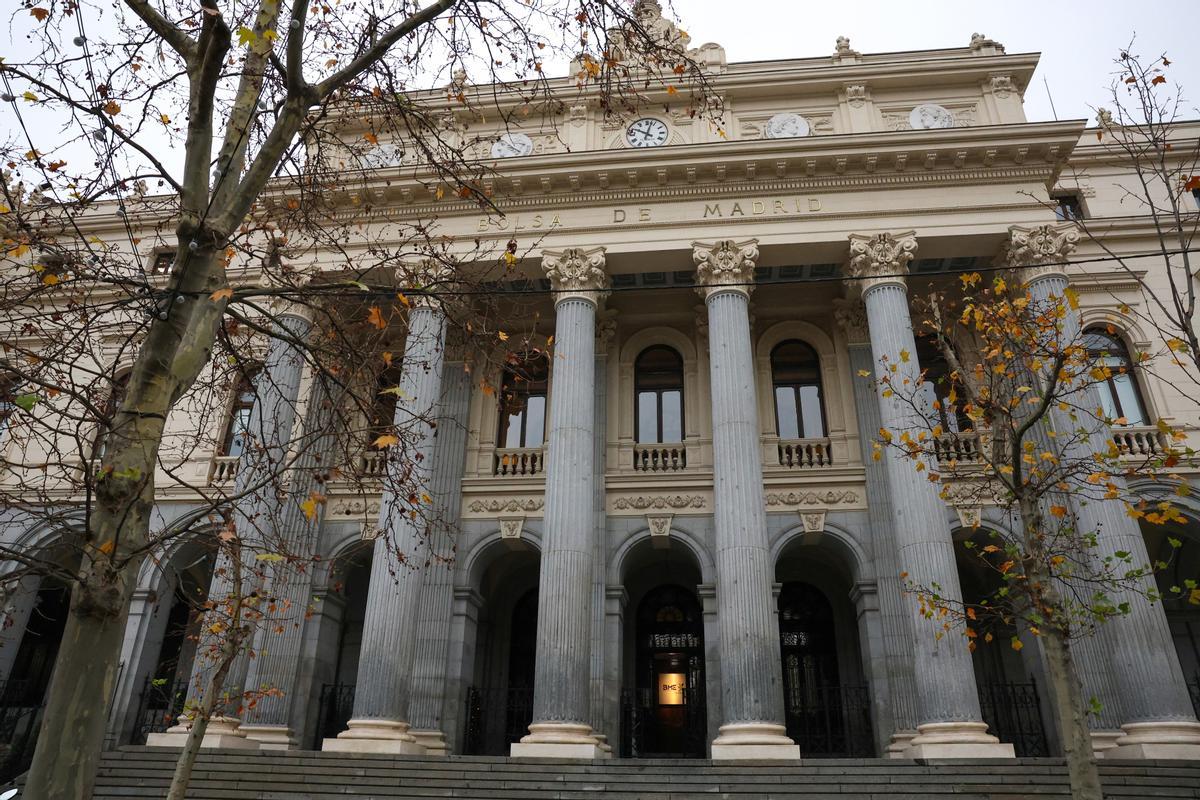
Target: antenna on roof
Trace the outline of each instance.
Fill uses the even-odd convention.
[[[1055,121],[1058,121],[1058,118],[1051,93],[1049,87],[1047,78],[1043,75],[1043,80],[1052,111]]]

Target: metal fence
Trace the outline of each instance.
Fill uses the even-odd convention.
[[[319,701],[318,721],[312,744],[312,750],[319,750],[324,739],[333,738],[346,729],[348,722],[352,716],[356,687],[352,684],[326,684],[322,686]]]
[[[647,688],[625,689],[621,691],[621,718],[620,755],[625,758],[670,757],[691,757],[702,758],[706,755],[707,733],[707,719],[706,698],[702,687],[682,690],[682,703],[674,706],[662,706],[657,703],[656,690]]]
[[[871,701],[867,684],[852,685],[804,686],[785,694],[785,711],[787,735],[799,745],[801,753],[811,756],[834,758],[843,757],[872,757],[876,754],[871,717]]]
[[[989,731],[1003,742],[1013,744],[1017,757],[1042,757],[1050,755],[1043,719],[1040,698],[1035,680],[1028,682],[985,682],[978,685],[982,717],[989,727]]]
[[[172,726],[183,711],[187,697],[188,679],[178,680],[172,684],[166,681],[147,678],[142,687],[136,718],[136,725],[132,737],[131,744],[145,744],[150,733],[161,732]]]
[[[508,755],[510,744],[519,741],[527,732],[533,716],[533,690],[529,688],[483,688],[471,687],[467,690],[466,711],[466,722],[463,753],[467,755]]]

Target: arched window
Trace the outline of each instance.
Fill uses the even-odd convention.
[[[249,433],[250,419],[256,396],[254,382],[258,372],[257,368],[243,369],[239,377],[233,401],[222,438],[220,452],[221,456],[240,457],[246,448]]]
[[[1126,425],[1135,426],[1149,424],[1129,353],[1121,338],[1105,328],[1088,328],[1083,335],[1090,362],[1110,368],[1111,375],[1098,385],[1104,414],[1111,419],[1124,418]]]
[[[635,401],[636,405],[635,438],[638,443],[660,443],[681,442],[683,438],[683,362],[681,356],[672,348],[660,344],[648,348],[641,353],[635,362]]]
[[[778,436],[782,439],[820,438],[825,437],[825,429],[819,358],[812,347],[798,340],[789,340],[779,344],[771,351],[771,366]]]
[[[542,446],[545,433],[546,402],[548,386],[548,363],[542,354],[514,355],[503,376],[500,399],[500,427],[498,439],[502,448],[534,448]]]

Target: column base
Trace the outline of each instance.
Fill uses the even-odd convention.
[[[982,722],[942,722],[919,725],[917,736],[912,739],[904,757],[912,759],[1012,759],[1016,756],[1013,745],[1000,742],[997,738],[986,733],[987,725]]]
[[[801,756],[799,747],[787,736],[785,726],[771,723],[736,723],[720,726],[718,737],[711,743],[711,760],[761,759],[799,761]]]
[[[594,735],[598,742],[599,747],[606,753],[608,753],[611,757],[612,747],[607,741],[607,737],[605,734],[595,733]]]
[[[529,726],[530,734],[510,746],[510,756],[514,758],[556,758],[589,760],[611,758],[611,747],[606,751],[588,724],[558,723],[545,723],[534,723]]]
[[[425,748],[425,756],[443,757],[449,755],[444,733],[440,730],[434,729],[410,729],[409,733],[417,743]]]
[[[385,720],[353,720],[348,721],[348,729],[339,734],[336,738],[325,738],[322,743],[322,750],[333,752],[353,752],[398,755],[424,755],[426,751],[409,732],[409,723]]]
[[[199,747],[206,749],[237,749],[254,750],[260,747],[259,742],[247,739],[239,727],[240,719],[228,717],[213,717],[209,721]],[[156,732],[148,735],[146,744],[150,747],[165,747],[183,749],[193,727],[191,718],[180,716],[175,725],[163,732]]]
[[[258,725],[242,724],[237,731],[248,740],[257,742],[260,749],[267,750],[287,750],[296,749],[298,745],[297,739],[293,736],[290,727],[283,725]]]
[[[1125,734],[1120,730],[1101,730],[1090,732],[1094,757],[1098,759],[1104,758],[1106,754],[1112,750],[1116,745],[1117,740]]]
[[[1128,723],[1121,726],[1123,734],[1103,756],[1107,759],[1177,759],[1200,760],[1200,721],[1162,721],[1158,722]]]
[[[904,759],[909,757],[907,753],[912,741],[918,734],[916,730],[898,730],[893,733],[883,757],[893,759]]]

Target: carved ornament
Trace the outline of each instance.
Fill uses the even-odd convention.
[[[673,509],[704,509],[707,501],[703,495],[633,495],[617,497],[612,504],[615,509],[622,510]]]
[[[1009,227],[1009,237],[1001,253],[1000,260],[1006,266],[1020,270],[1020,279],[1026,283],[1047,276],[1066,276],[1065,262],[1076,247],[1080,235],[1070,224],[1061,226],[1043,225],[1032,229],[1015,226]]]
[[[513,513],[525,511],[530,512],[540,511],[544,504],[543,498],[510,499],[506,500],[497,498],[474,500],[467,507],[471,513],[499,513],[506,512]]]
[[[543,251],[542,266],[556,294],[555,304],[570,299],[583,299],[596,305],[609,292],[609,279],[605,269],[605,248],[600,247],[591,249],[571,248],[560,251]]]
[[[501,538],[507,540],[517,540],[521,538],[522,533],[525,520],[525,516],[502,516],[499,521]]]
[[[753,288],[754,271],[759,255],[756,238],[744,241],[722,240],[712,244],[693,242],[693,258],[697,268],[697,291],[705,298],[718,291],[738,291],[748,296]]]
[[[874,235],[851,234],[849,238],[850,244],[850,255],[848,274],[857,280],[863,294],[873,288],[890,284],[898,284],[903,287],[909,264],[915,256],[918,246],[914,230],[898,234],[883,233]]]
[[[990,77],[989,86],[991,92],[999,98],[1005,99],[1017,91],[1011,75],[994,75]]]
[[[848,103],[855,108],[859,108],[863,106],[867,99],[867,89],[865,85],[859,84],[852,84],[844,86]]]
[[[800,515],[803,527],[805,533],[819,533],[825,531],[825,522],[827,514],[827,510],[821,509],[822,510],[801,511]]]
[[[854,345],[870,343],[870,339],[865,304],[859,299],[834,299],[834,313],[837,323],[843,330],[849,344]]]
[[[854,505],[859,503],[859,494],[852,490],[829,490],[821,492],[817,491],[797,492],[769,492],[765,494],[765,505],[769,507],[795,507],[803,505],[814,506]]]

